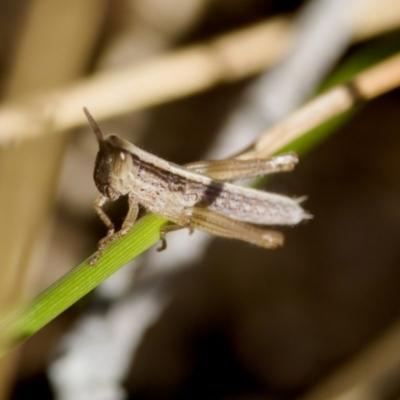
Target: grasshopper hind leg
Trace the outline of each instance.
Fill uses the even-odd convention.
[[[184,165],[186,168],[192,171],[204,174],[218,180],[230,182],[261,176],[268,174],[293,170],[298,161],[297,156],[293,153],[287,153],[267,159],[253,159],[247,160],[235,159],[204,161],[200,161]]]
[[[272,249],[283,245],[284,239],[283,234],[277,231],[259,228],[250,224],[234,220],[225,216],[205,208],[193,207],[185,210],[182,220],[186,220],[185,225],[179,225],[175,223],[164,227],[160,231],[161,246],[156,250],[161,251],[166,248],[166,242],[165,237],[167,233],[184,228],[189,228],[191,232],[196,229],[218,236],[241,240],[262,247]]]
[[[230,218],[205,208],[189,208],[186,212],[190,214],[191,227],[218,236],[241,240],[262,247],[272,249],[283,245],[284,239],[284,235],[278,231],[262,229],[244,222],[233,220]]]

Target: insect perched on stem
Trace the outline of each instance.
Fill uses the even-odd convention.
[[[267,160],[261,159],[242,160],[234,159],[215,161],[202,161],[180,166],[176,165],[144,151],[116,135],[104,136],[88,110],[84,108],[85,113],[99,143],[99,151],[96,158],[94,174],[94,181],[100,193],[95,202],[95,210],[108,229],[107,236],[99,242],[97,252],[90,261],[91,266],[95,264],[99,257],[110,244],[130,231],[137,218],[140,204],[148,210],[169,220],[173,223],[160,229],[161,250],[166,248],[166,233],[183,228],[198,229],[219,236],[242,240],[266,248],[274,248],[282,245],[284,237],[282,233],[257,227],[253,225],[293,225],[312,217],[298,204],[305,198],[293,199],[285,196],[244,187],[229,183],[237,180],[265,175],[271,173],[292,170],[298,161],[296,155],[288,154],[277,156]],[[117,233],[113,224],[101,207],[108,201],[114,201],[124,195],[128,195],[129,209],[121,228]]]

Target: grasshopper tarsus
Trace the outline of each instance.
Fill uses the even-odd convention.
[[[99,259],[101,254],[97,254],[99,253],[97,251],[93,256],[89,258],[88,262],[89,266],[95,266],[97,263]]]
[[[165,238],[161,238],[160,240],[161,242],[160,246],[156,248],[157,252],[161,252],[167,249],[167,243]]]

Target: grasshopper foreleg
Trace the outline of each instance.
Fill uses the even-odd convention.
[[[107,197],[106,197],[101,194],[99,194],[94,203],[94,209],[108,229],[107,236],[111,236],[114,232],[115,230],[114,225],[110,219],[104,211],[103,212],[102,206],[108,201]]]
[[[129,209],[124,221],[120,230],[114,233],[114,225],[109,218],[102,209],[101,206],[105,204],[107,200],[107,198],[101,195],[96,199],[95,208],[98,214],[107,227],[108,231],[107,236],[100,240],[98,244],[98,250],[92,258],[90,259],[89,264],[92,265],[96,264],[99,258],[104,252],[107,247],[121,237],[127,234],[132,228],[137,218],[139,210],[139,205],[136,199],[132,196],[128,196]]]

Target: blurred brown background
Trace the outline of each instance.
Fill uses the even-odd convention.
[[[159,315],[143,329],[121,384],[125,393],[103,398],[161,399],[292,399],[307,395],[317,385],[356,357],[394,326],[400,315],[400,113],[400,93],[397,89],[360,107],[355,114],[316,146],[305,150],[295,171],[268,179],[267,190],[294,196],[308,195],[304,206],[315,218],[300,226],[283,228],[287,240],[283,248],[268,252],[241,242],[218,239],[203,241],[197,254],[190,246],[195,239],[184,232],[164,254],[140,258],[135,275],[118,298],[155,291],[161,305]],[[150,60],[273,17],[297,19],[312,2],[261,0],[179,0],[63,1],[40,0],[0,2],[0,89],[5,105],[30,95],[62,87],[97,74]],[[1,229],[0,310],[5,313],[11,306],[30,299],[91,254],[105,230],[91,207],[97,192],[91,178],[97,144],[85,125],[65,133],[54,132],[50,123],[48,131],[38,138],[15,138],[0,148],[0,201]],[[219,134],[240,106],[253,107],[250,88],[258,84],[257,77],[284,62],[284,55],[271,66],[208,87],[173,100],[105,118],[99,110],[99,122],[104,132],[117,132],[152,153],[179,164],[201,159],[210,154]],[[42,399],[69,398],[46,372],[65,349],[58,342],[86,315],[111,315],[115,301],[100,292],[82,300],[0,362],[0,398],[17,400],[35,396]],[[379,54],[398,52],[400,16],[396,22],[384,22],[379,30],[354,43],[350,34],[319,80],[302,101],[306,100],[330,76],[346,64],[362,64],[365,58],[379,59]],[[400,368],[394,369],[371,390],[347,398],[394,400],[400,398]],[[111,209],[116,220],[121,221],[125,208]],[[309,65],[317,64],[323,55],[315,54]],[[229,155],[237,151],[235,147],[222,149]],[[179,261],[174,262],[173,252],[181,253]],[[89,106],[76,101],[76,109]],[[326,47],[336,40],[327,38]],[[318,18],[331,18],[323,12]]]

